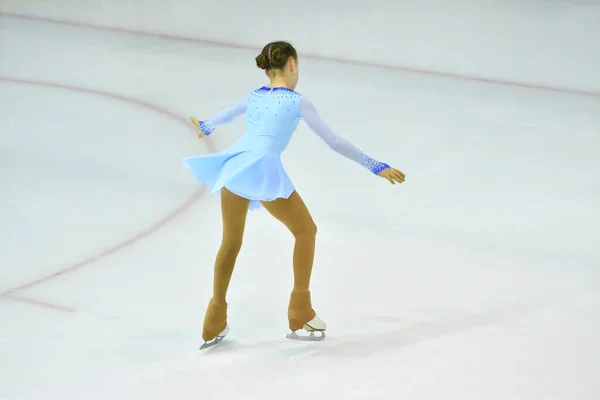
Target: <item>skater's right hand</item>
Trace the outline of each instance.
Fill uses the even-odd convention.
[[[191,122],[198,128],[200,132],[198,135],[199,138],[202,138],[206,136],[204,132],[202,130],[199,125],[199,121],[198,119],[194,117],[190,117]]]
[[[394,185],[396,184],[396,180],[399,183],[403,183],[405,180],[405,174],[400,171],[397,169],[391,167],[385,169],[380,172],[379,172],[378,176],[387,179]]]

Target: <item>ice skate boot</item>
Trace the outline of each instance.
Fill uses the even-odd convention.
[[[289,339],[307,341],[320,341],[325,339],[326,324],[316,314],[312,307],[311,302],[310,291],[305,292],[292,292],[288,310],[289,328],[293,332],[285,336]],[[307,332],[310,335],[302,335]],[[319,332],[319,335],[315,335],[315,332]]]
[[[215,345],[221,342],[225,336],[229,333],[229,327],[227,323],[227,304],[216,304],[212,298],[208,306],[204,321],[203,332],[202,337],[205,342],[200,348],[201,350]]]

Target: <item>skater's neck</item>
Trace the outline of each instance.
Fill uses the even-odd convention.
[[[284,78],[286,77],[276,77],[272,79],[271,80],[271,81],[268,86],[268,87],[272,88],[279,87],[284,87],[290,89],[294,89],[290,83]]]

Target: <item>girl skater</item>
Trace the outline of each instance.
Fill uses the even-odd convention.
[[[283,168],[280,158],[301,118],[334,151],[370,170],[373,174],[389,180],[392,184],[404,182],[405,176],[402,172],[368,156],[331,130],[321,119],[313,103],[295,90],[299,77],[297,53],[293,46],[286,42],[279,41],[267,44],[255,59],[257,66],[265,71],[271,83],[247,94],[235,104],[206,120],[190,119],[200,130],[199,137],[210,135],[217,126],[229,123],[241,115],[245,115],[245,130],[241,137],[230,147],[219,153],[186,158],[182,161],[192,172],[196,180],[210,188],[212,193],[220,191],[223,227],[222,242],[215,260],[213,294],[206,311],[203,328],[204,348],[219,342],[228,332],[226,295],[237,257],[241,247],[247,212],[262,206],[285,225],[295,237],[293,257],[294,284],[290,297],[288,308],[289,329],[293,332],[287,337],[295,339],[306,338],[295,333],[302,329],[311,332],[309,339],[323,339],[326,325],[316,314],[312,307],[309,288],[314,256],[316,227],[306,206]],[[323,332],[319,337],[314,336],[313,331]]]

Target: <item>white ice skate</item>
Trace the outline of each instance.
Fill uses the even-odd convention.
[[[286,335],[286,338],[294,340],[307,341],[323,341],[326,337],[325,331],[326,329],[326,323],[317,316],[315,316],[312,320],[305,324],[303,328]],[[309,333],[309,335],[299,335],[298,333],[303,331]],[[319,335],[315,335],[315,332],[319,332]]]
[[[219,343],[226,337],[229,332],[229,328],[228,324],[227,324],[224,330],[220,333],[213,339],[211,341],[205,342],[202,346],[201,344],[200,350],[201,350],[214,346]]]

